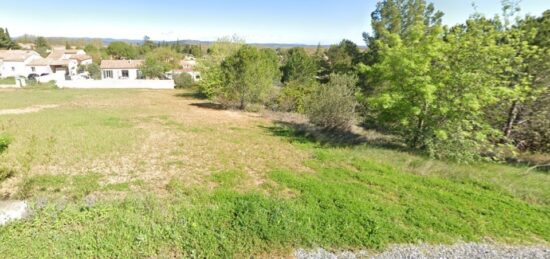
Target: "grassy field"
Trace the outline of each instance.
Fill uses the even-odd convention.
[[[0,85],[13,85],[17,82],[15,82],[15,78],[13,77],[9,77],[5,78],[0,78]]]
[[[31,202],[33,211],[29,218],[0,228],[0,253],[5,257],[237,257],[251,254],[268,257],[275,255],[288,256],[294,248],[360,249],[382,249],[393,243],[453,243],[459,241],[487,241],[517,244],[550,242],[550,174],[521,167],[484,163],[469,165],[460,165],[430,160],[414,154],[380,147],[374,144],[346,145],[323,144],[302,135],[291,126],[272,121],[258,114],[221,110],[204,100],[195,99],[191,93],[179,91],[115,90],[72,90],[34,89],[0,92],[0,110],[15,110],[40,105],[51,105],[41,111],[0,115],[0,133],[13,141],[6,152],[0,156],[0,167],[5,176],[0,179],[0,196],[6,199],[25,199]]]

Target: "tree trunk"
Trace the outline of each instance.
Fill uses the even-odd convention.
[[[512,105],[509,110],[508,114],[508,118],[505,126],[503,130],[504,136],[507,139],[509,139],[511,135],[514,125],[515,122],[518,116],[519,110],[519,103],[517,100],[512,103]]]

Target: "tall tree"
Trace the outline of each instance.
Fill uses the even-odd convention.
[[[259,49],[255,47],[244,45],[233,55],[222,62],[221,69],[224,81],[222,92],[222,96],[225,100],[236,102],[240,109],[245,109],[249,103],[261,103],[267,98],[269,91],[274,85],[280,75],[278,64],[278,58],[274,50],[270,49]]]
[[[199,60],[197,68],[201,73],[201,80],[199,83],[199,89],[201,93],[209,98],[212,98],[220,95],[224,83],[223,74],[221,69],[221,65],[224,60],[238,51],[244,43],[244,40],[236,36],[226,37],[218,39],[208,50],[208,55],[205,57]]]
[[[299,81],[303,82],[312,81],[316,79],[318,69],[318,65],[315,59],[306,53],[305,49],[298,47],[287,50],[284,54],[284,63],[281,68],[282,72],[282,82],[287,83],[291,81]]]

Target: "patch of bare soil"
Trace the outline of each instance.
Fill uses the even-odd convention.
[[[53,104],[51,105],[37,105],[29,107],[24,108],[12,109],[6,109],[0,110],[0,115],[9,115],[20,114],[33,113],[41,111],[45,109],[57,108],[60,105]]]

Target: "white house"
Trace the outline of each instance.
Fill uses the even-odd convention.
[[[143,64],[143,60],[103,60],[100,66],[102,73],[101,72],[102,79],[119,79],[123,80],[128,79],[133,80],[143,78],[141,73],[140,68]]]
[[[73,60],[77,62],[77,65],[87,65],[92,63],[92,57],[88,55],[87,55],[85,51],[80,49],[53,49],[49,55],[48,56],[49,59],[54,60]]]
[[[29,71],[26,65],[32,61],[41,57],[37,52],[30,50],[0,50],[0,77],[4,78],[7,77],[28,76]]]
[[[43,58],[37,58],[26,64],[27,68],[27,74],[36,74],[40,75],[45,74],[52,74],[52,70],[50,66],[50,64],[51,60]]]
[[[199,81],[201,79],[200,74],[200,72],[195,70],[196,62],[196,61],[194,57],[186,57],[186,58],[180,61],[180,68],[176,69],[172,71],[173,75],[171,76],[176,76],[182,73],[187,73],[192,76],[195,81]]]

